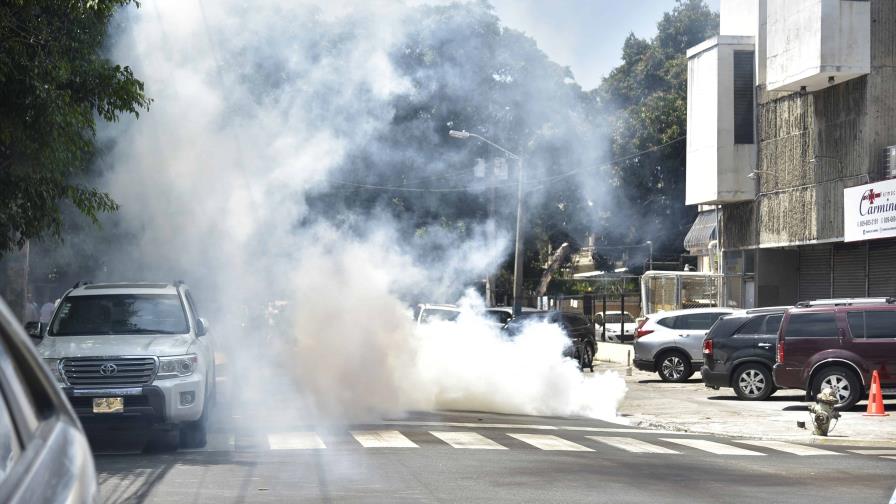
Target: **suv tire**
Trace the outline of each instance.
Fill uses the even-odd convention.
[[[757,401],[765,400],[776,391],[776,388],[771,373],[766,366],[758,363],[748,363],[738,367],[732,375],[732,387],[740,400]]]
[[[594,369],[593,365],[594,353],[592,349],[590,344],[586,344],[583,348],[583,356],[582,363],[579,364],[583,372],[587,368],[593,373]]]
[[[861,399],[863,392],[860,381],[853,372],[846,368],[838,366],[831,366],[823,369],[816,374],[812,382],[811,392],[813,396],[817,396],[823,388],[831,387],[841,401],[835,408],[839,410],[849,410]]]
[[[656,364],[657,373],[662,380],[666,382],[677,383],[683,382],[690,378],[694,373],[690,358],[682,352],[675,350],[665,352],[657,359]]]
[[[191,422],[184,423],[180,428],[180,447],[188,449],[196,449],[205,447],[207,443],[208,403],[203,409],[203,412],[198,420]]]

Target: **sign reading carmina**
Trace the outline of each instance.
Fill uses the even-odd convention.
[[[892,179],[844,189],[844,241],[848,242],[892,237],[896,237],[896,179]]]

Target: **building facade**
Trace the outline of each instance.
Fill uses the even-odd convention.
[[[896,2],[889,0],[722,0],[720,35],[689,50],[687,184],[686,202],[715,213],[719,268],[726,274],[725,296],[728,304],[745,307],[790,304],[798,300],[833,297],[896,296],[896,147],[896,109]],[[698,253],[711,247],[693,241],[685,247]]]

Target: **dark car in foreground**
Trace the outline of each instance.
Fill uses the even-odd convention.
[[[772,371],[775,361],[775,351],[778,332],[786,307],[745,310],[720,318],[711,328],[703,343],[704,364],[701,369],[702,378],[705,385],[714,389],[732,387],[741,400],[764,400],[776,391]]]
[[[577,361],[581,370],[587,368],[593,372],[593,360],[596,350],[596,343],[594,326],[582,315],[558,311],[530,311],[522,313],[511,320],[505,327],[505,331],[512,337],[520,332],[526,324],[538,322],[550,323],[559,325],[570,339],[572,343],[565,351],[564,355]]]
[[[892,298],[869,298],[865,299],[836,299],[802,302],[785,313],[777,344],[777,362],[774,367],[774,380],[778,386],[806,390],[807,400],[826,388],[831,388],[839,399],[838,409],[849,409],[864,397],[870,386],[872,373],[877,370],[884,393],[894,393],[896,386],[896,301]]]
[[[0,503],[86,503],[96,501],[97,487],[93,457],[88,443],[77,417],[34,350],[32,343],[6,304],[0,298],[0,401]]]

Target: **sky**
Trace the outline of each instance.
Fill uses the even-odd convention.
[[[621,62],[621,50],[623,42],[630,32],[641,38],[652,38],[656,32],[656,24],[665,12],[669,11],[676,5],[674,0],[491,0],[497,14],[506,26],[526,32],[538,42],[538,46],[553,60],[563,65],[570,66],[578,82],[586,89],[597,87],[601,79]],[[711,9],[718,11],[720,0],[706,0]]]

